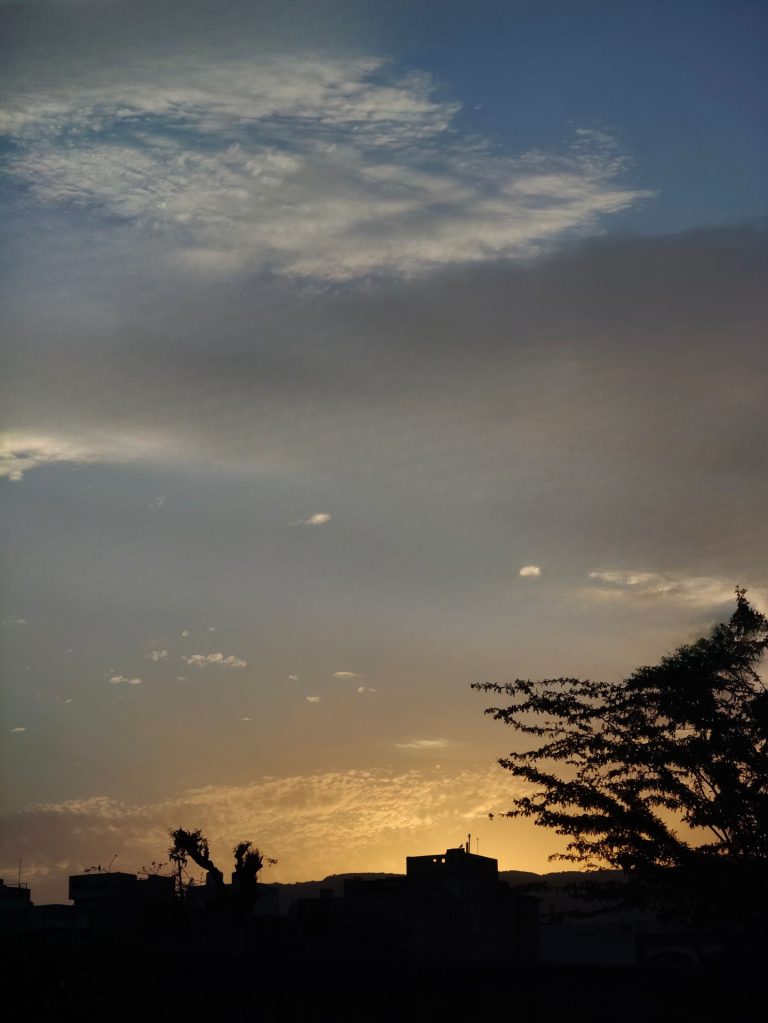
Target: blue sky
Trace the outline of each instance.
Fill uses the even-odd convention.
[[[637,178],[658,193],[653,203],[623,217],[619,229],[652,232],[682,230],[709,223],[766,215],[766,74],[764,64],[767,19],[765,4],[701,2],[654,3],[550,2],[419,5],[402,45],[409,61],[432,68],[439,80],[454,83],[467,107],[473,130],[487,130],[508,143],[547,148],[560,145],[569,125],[590,125],[616,133],[634,160]]]
[[[614,677],[654,660],[729,615],[737,583],[766,605],[765,118],[765,5],[744,3],[70,3],[3,4],[2,203],[9,239],[0,257],[5,326],[0,491],[4,520],[2,634],[6,865],[24,858],[40,900],[60,897],[65,874],[118,853],[125,868],[159,858],[169,825],[204,827],[220,845],[251,836],[280,860],[281,881],[341,870],[400,869],[404,855],[444,848],[472,830],[504,866],[544,870],[553,839],[521,824],[489,825],[485,811],[502,808],[509,782],[495,765],[511,738],[487,720],[469,682],[512,675]],[[308,824],[306,806],[325,807]]]

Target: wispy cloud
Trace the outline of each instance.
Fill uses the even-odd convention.
[[[3,619],[1,624],[10,626],[17,625],[24,625],[28,624],[27,619],[19,617],[14,617],[12,616],[6,619]]]
[[[25,726],[17,726],[12,728],[8,730],[12,733],[19,733],[26,732],[26,729],[27,730]]]
[[[332,516],[328,513],[316,513],[305,519],[293,520],[288,524],[292,526],[318,526],[326,524],[331,520]]]
[[[706,608],[734,601],[735,582],[719,578],[707,577],[687,577],[670,573],[662,573],[626,570],[594,570],[588,574],[594,585],[587,589],[587,593],[600,599],[613,600],[635,599],[644,601],[665,600]],[[763,599],[761,594],[757,594],[758,602]]]
[[[114,674],[109,677],[110,684],[115,685],[126,684],[134,686],[142,684],[143,680],[137,677],[129,678],[121,674]]]
[[[520,576],[526,578],[535,578],[541,576],[541,568],[537,565],[527,565],[520,568],[519,573]]]
[[[403,857],[417,849],[443,849],[465,833],[467,819],[484,819],[489,809],[503,808],[519,786],[495,765],[452,772],[432,766],[415,770],[367,769],[256,779],[245,784],[189,789],[152,803],[138,804],[100,796],[34,805],[5,820],[0,839],[0,870],[18,867],[18,848],[25,848],[25,875],[33,883],[35,902],[64,896],[65,876],[118,851],[123,868],[133,870],[152,859],[162,859],[168,844],[169,826],[202,827],[210,839],[214,859],[225,858],[237,840],[250,837],[280,861],[274,877],[281,880],[320,878],[333,871],[372,869],[404,869]]]
[[[353,679],[364,678],[366,675],[350,671],[337,671],[333,673],[333,677],[337,679]]]
[[[190,666],[199,668],[203,668],[209,665],[215,665],[227,669],[241,669],[247,667],[247,661],[232,654],[226,655],[221,652],[215,652],[208,654],[193,654],[189,656],[182,656],[182,660]]]
[[[459,104],[438,99],[428,74],[398,74],[380,59],[342,60],[319,56],[305,59],[263,58],[257,62],[213,66],[175,62],[173,77],[153,68],[122,81],[118,72],[92,90],[73,83],[59,90],[55,101],[40,92],[12,99],[0,121],[0,131],[15,143],[9,169],[45,204],[75,204],[95,217],[116,217],[165,240],[191,270],[218,275],[252,265],[268,266],[287,276],[340,280],[378,273],[407,275],[446,265],[535,252],[542,244],[575,230],[592,230],[601,218],[627,208],[648,193],[619,183],[627,164],[607,135],[579,129],[565,152],[513,154],[477,137],[462,139],[456,124]]]
[[[68,439],[64,437],[43,435],[21,431],[11,431],[0,436],[0,476],[15,482],[21,481],[25,473],[42,466],[68,463],[82,465],[105,461],[124,463],[133,461],[138,457],[151,460],[170,457],[172,451],[178,451],[178,443],[158,435],[150,436],[139,433],[122,432],[115,436],[103,434],[88,441]]]
[[[311,695],[306,697],[306,702],[317,703],[321,702],[322,698],[316,695]]]
[[[145,654],[145,658],[155,662],[160,662],[168,659],[169,653],[167,649],[155,649],[157,650],[152,650]]]
[[[7,433],[0,437],[0,476],[15,482],[22,480],[25,472],[42,465],[64,462],[86,463],[96,460],[97,456],[86,448],[55,438],[13,432]]]
[[[442,738],[436,739],[415,739],[405,743],[393,743],[397,748],[404,749],[431,750],[444,748],[450,744],[449,740]]]

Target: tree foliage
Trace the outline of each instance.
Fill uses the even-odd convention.
[[[177,890],[183,894],[182,874],[190,859],[206,872],[206,879],[222,902],[246,915],[252,908],[256,898],[258,875],[266,861],[263,855],[249,840],[237,844],[233,850],[234,860],[233,884],[229,887],[225,884],[224,875],[211,859],[208,840],[201,830],[188,831],[179,828],[169,832],[172,843],[168,854],[178,878]],[[267,857],[266,862],[270,865],[276,864],[276,860]]]
[[[611,891],[625,903],[632,901],[689,921],[741,926],[764,915],[768,870],[768,692],[757,671],[768,647],[768,620],[750,605],[743,589],[737,589],[735,614],[705,637],[676,650],[655,666],[640,668],[621,682],[594,682],[568,678],[473,684],[473,688],[512,698],[507,707],[489,707],[486,713],[533,740],[532,748],[513,752],[498,762],[526,785],[506,816],[527,817],[567,838],[566,853],[555,856],[593,869],[607,867],[624,872],[623,882]]]

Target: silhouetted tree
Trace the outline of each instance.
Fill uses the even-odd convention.
[[[641,667],[621,682],[594,682],[568,678],[506,683],[474,683],[472,688],[513,698],[509,706],[488,708],[486,713],[534,740],[534,748],[510,753],[498,763],[527,785],[505,816],[530,818],[568,839],[566,853],[554,856],[590,867],[623,870],[623,882],[593,887],[593,894],[614,896],[620,904],[642,905],[689,922],[733,928],[737,933],[764,928],[768,885],[768,692],[756,670],[768,647],[768,620],[750,605],[743,589],[737,589],[735,614],[706,637],[681,647],[652,667]]]
[[[264,864],[265,860],[260,851],[249,841],[239,842],[234,849],[235,867],[232,886],[226,886],[223,874],[210,858],[209,842],[200,829],[189,831],[180,828],[170,831],[172,842],[168,856],[174,866],[177,878],[177,891],[182,895],[184,891],[182,875],[190,859],[206,872],[207,883],[213,887],[219,899],[232,908],[244,919],[251,913],[257,896],[257,885],[258,875]],[[276,860],[267,857],[266,862],[270,865],[276,864]]]
[[[210,858],[208,841],[200,829],[189,831],[179,828],[169,832],[172,844],[168,851],[169,859],[174,865],[177,878],[177,889],[180,894],[183,890],[181,879],[189,859],[206,871],[207,882],[213,886],[219,895],[224,895],[224,878],[222,872],[218,869]]]

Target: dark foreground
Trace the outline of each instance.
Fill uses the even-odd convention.
[[[1,944],[6,994],[16,996],[26,1018],[41,1018],[38,1014],[73,1012],[83,1019],[131,1015],[138,1020],[242,1020],[287,1023],[294,1021],[334,1021],[462,1020],[466,1023],[487,1023],[494,1020],[617,1023],[666,1020],[749,1022],[760,1018],[764,984],[754,971],[730,970],[712,974],[649,971],[635,968],[566,966],[549,964],[513,967],[494,964],[285,960],[260,951],[171,953],[106,943],[77,948],[14,939]]]

